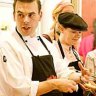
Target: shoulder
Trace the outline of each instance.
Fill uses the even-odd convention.
[[[96,58],[96,48],[95,50],[88,52],[87,56],[94,57]]]
[[[11,49],[15,49],[18,48],[16,49],[20,48],[17,46],[19,46],[17,41],[16,40],[12,35],[12,34],[8,32],[9,33],[4,33],[0,35],[0,48],[6,49],[7,50]]]
[[[88,52],[88,53],[85,60],[85,64],[87,67],[88,63],[91,67],[93,66],[89,64],[95,64],[96,67],[96,48],[95,50]]]
[[[55,44],[50,42],[45,38],[42,36],[40,36],[46,45],[47,47],[51,52],[52,53],[53,53],[56,52],[54,53],[58,52]]]
[[[42,34],[42,36],[46,38],[46,39],[52,43],[52,41],[49,35],[47,34]]]
[[[38,40],[40,40],[39,37],[41,37],[41,38],[45,44],[46,43],[52,45],[52,44],[49,40],[44,37],[45,36],[40,35],[40,36],[37,36]]]

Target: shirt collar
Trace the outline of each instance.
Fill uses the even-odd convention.
[[[72,49],[72,46],[69,46],[65,44],[62,45],[64,48],[65,49],[69,51],[73,50]]]

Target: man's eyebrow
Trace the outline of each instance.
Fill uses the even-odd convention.
[[[35,12],[29,12],[29,14],[35,14]]]
[[[18,13],[22,13],[24,12],[18,11],[16,12]]]
[[[35,12],[30,12],[27,14],[35,14]],[[18,13],[22,13],[23,15],[23,12],[19,11],[16,12]]]

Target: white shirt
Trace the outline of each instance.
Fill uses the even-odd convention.
[[[0,46],[0,81],[1,85],[0,86],[4,95],[5,96],[36,96],[36,95],[38,88],[39,81],[33,81],[31,80],[32,76],[33,68],[33,64],[30,52],[29,51],[22,40],[15,31],[14,33],[13,31],[12,35],[7,35],[5,34],[3,38],[3,36],[1,37],[5,40],[4,41]],[[63,64],[67,62],[61,59],[58,59],[58,51],[56,51],[57,49],[49,42],[44,38],[42,38],[46,44],[51,53],[53,57],[55,70],[58,78],[63,78],[63,77],[67,78],[70,73],[71,75],[72,71],[68,71],[70,70],[66,67],[68,66],[63,66],[65,65]],[[37,37],[32,37],[34,38],[30,38],[26,39],[28,40],[27,44],[30,48],[35,56],[38,55],[42,56],[43,55],[47,55],[48,53],[47,51],[40,41],[38,41]]]
[[[63,44],[64,45],[61,44],[63,51],[65,56],[64,59],[66,58],[67,62],[70,62],[66,64],[69,65],[69,63],[76,61],[77,61],[77,60],[74,54],[73,55],[73,51],[72,46],[68,46]],[[54,43],[54,45],[57,49],[59,53],[59,58],[62,58],[63,60],[62,55],[60,49],[58,45],[57,41],[52,42]],[[80,59],[78,52],[75,50],[75,51],[79,58]]]

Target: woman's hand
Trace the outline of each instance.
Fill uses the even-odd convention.
[[[83,76],[85,75],[90,76],[91,74],[91,73],[88,69],[84,68],[82,64],[79,62],[78,64],[80,69]]]

